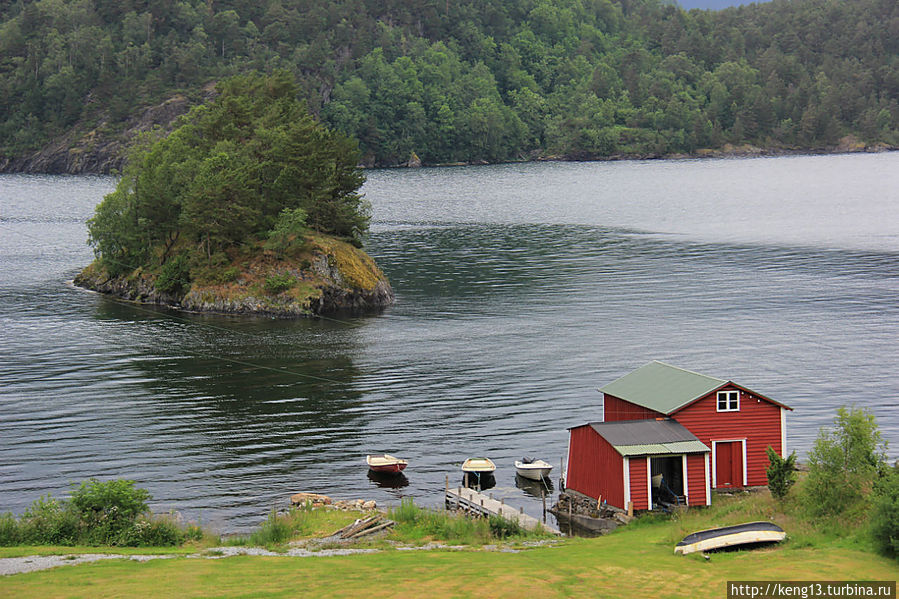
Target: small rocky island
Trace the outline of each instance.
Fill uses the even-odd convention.
[[[191,110],[170,133],[149,133],[138,140],[131,152],[116,190],[105,197],[88,223],[89,238],[97,259],[75,278],[76,285],[129,300],[164,305],[191,311],[262,315],[293,318],[345,311],[380,310],[394,301],[393,291],[381,270],[361,248],[370,220],[369,204],[358,191],[364,181],[356,142],[319,124],[297,98],[297,88],[290,73],[278,72],[271,75],[249,74],[220,82],[214,101]]]
[[[361,250],[344,241],[332,237],[309,234],[298,257],[282,258],[270,251],[262,250],[254,255],[238,258],[234,265],[222,269],[212,277],[191,279],[186,285],[163,286],[159,274],[141,269],[113,276],[99,259],[91,264],[74,278],[75,285],[123,299],[166,306],[188,311],[230,314],[252,314],[286,318],[297,318],[339,312],[364,312],[381,310],[394,302],[394,295],[390,284],[372,258]]]

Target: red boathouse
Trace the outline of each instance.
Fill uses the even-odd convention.
[[[604,394],[603,421],[570,428],[566,487],[594,498],[602,497],[611,504],[624,509],[632,501],[634,509],[651,509],[656,501],[702,505],[710,504],[710,489],[766,485],[767,449],[770,445],[782,457],[786,451],[786,414],[788,406],[733,382],[699,374],[655,361],[599,389]]]

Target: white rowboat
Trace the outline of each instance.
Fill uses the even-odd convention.
[[[517,474],[527,479],[539,481],[549,476],[552,469],[552,465],[545,461],[540,459],[533,460],[525,457],[523,460],[515,461],[515,466]]]
[[[496,467],[494,462],[488,458],[484,457],[478,458],[470,458],[466,459],[462,466],[463,472],[476,473],[480,474],[491,473],[495,471]]]
[[[773,523],[761,521],[701,531],[690,534],[677,544],[674,550],[676,554],[687,554],[695,552],[719,549],[736,546],[781,542],[786,536],[784,530]]]

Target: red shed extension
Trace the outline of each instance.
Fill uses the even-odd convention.
[[[766,485],[767,449],[769,445],[782,457],[786,452],[786,412],[793,409],[788,406],[733,382],[699,374],[655,361],[599,389],[604,395],[604,422],[640,418],[670,417],[680,423],[711,449],[711,487],[720,488]]]
[[[586,424],[570,429],[570,443],[568,461],[566,487],[623,509],[630,503],[638,510],[652,509],[661,503],[696,505],[708,505],[710,501],[709,456],[710,449],[684,427],[672,419],[663,418]]]

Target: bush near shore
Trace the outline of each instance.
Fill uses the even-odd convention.
[[[175,546],[190,540],[200,540],[204,535],[202,529],[194,525],[180,525],[173,516],[152,515],[147,503],[152,497],[146,490],[135,487],[132,480],[118,480],[102,481],[92,478],[74,487],[69,499],[54,499],[49,495],[40,497],[18,518],[9,513],[0,514],[0,546],[28,545],[95,546]]]

